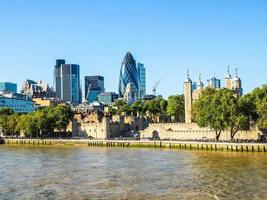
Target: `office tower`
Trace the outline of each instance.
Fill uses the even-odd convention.
[[[221,87],[221,83],[219,79],[217,79],[214,75],[212,78],[208,80],[208,87],[215,88],[216,89],[220,89]]]
[[[98,95],[98,102],[99,102],[106,105],[110,105],[118,99],[118,94],[117,94],[113,92],[103,92],[105,93],[100,93],[102,94]]]
[[[6,82],[0,82],[0,92],[5,93],[17,93],[17,85],[16,83]]]
[[[57,59],[56,62],[56,64],[54,68],[54,88],[56,93],[56,97],[61,98],[61,65],[64,65],[65,64],[65,60],[61,59]]]
[[[55,82],[56,93],[57,97],[61,99],[66,102],[73,104],[79,104],[81,101],[80,79],[80,66],[76,64],[65,64],[65,60],[57,60],[56,63],[54,70],[54,84]]]
[[[100,76],[85,76],[85,100],[89,102],[90,103],[95,102],[93,101],[98,101],[98,95],[104,92],[105,91],[104,84],[104,77]]]
[[[138,63],[137,66],[138,71],[139,89],[139,97],[140,99],[144,97],[146,94],[146,70],[144,66],[144,64],[140,63]]]
[[[65,64],[61,65],[61,99],[66,102],[69,102],[73,104],[77,104],[81,102],[80,91],[80,69],[79,65],[75,64]]]
[[[125,89],[126,91],[126,87],[129,83],[133,84],[130,86],[135,88],[134,90],[138,91],[139,90],[138,79],[138,72],[136,66],[136,62],[130,52],[129,53],[128,51],[123,60],[120,71],[119,84],[118,89],[119,93],[119,97],[124,97]]]

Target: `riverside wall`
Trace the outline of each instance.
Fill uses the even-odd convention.
[[[140,137],[143,138],[150,138],[157,137],[163,140],[215,140],[215,132],[210,129],[206,128],[200,128],[197,124],[181,123],[151,123],[145,130],[141,131],[140,132]],[[234,139],[243,140],[257,140],[261,138],[262,133],[259,131],[255,129],[256,130],[245,131],[241,131],[237,132],[234,138]],[[231,140],[229,131],[225,131],[223,132],[222,132],[220,137],[220,141],[229,141]]]
[[[202,142],[168,141],[157,141],[135,140],[80,140],[46,139],[5,139],[2,145],[11,146],[15,146],[38,147],[64,147],[73,146],[96,147],[108,147],[125,148],[129,147],[152,148],[160,148],[192,150],[207,151],[215,151],[238,152],[267,152],[267,143],[234,143],[212,142]]]

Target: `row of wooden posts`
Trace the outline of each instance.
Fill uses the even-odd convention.
[[[267,152],[266,146],[262,145],[248,145],[244,144],[240,145],[236,144],[202,144],[191,143],[193,144],[187,143],[171,143],[159,141],[140,142],[138,141],[82,141],[73,141],[47,140],[10,140],[8,139],[4,141],[5,144],[9,144],[32,145],[74,145],[92,146],[107,147],[142,147],[165,148],[176,149],[199,150],[223,151],[242,152]]]

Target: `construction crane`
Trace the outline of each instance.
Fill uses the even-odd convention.
[[[156,92],[157,88],[159,85],[161,81],[161,78],[158,82],[157,81],[153,87],[153,91],[152,89],[153,92],[153,95],[156,96]]]
[[[85,98],[85,102],[89,103],[89,98],[88,100],[91,87],[91,84],[89,84],[86,97]]]

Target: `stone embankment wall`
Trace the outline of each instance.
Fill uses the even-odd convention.
[[[157,123],[153,124],[149,124],[148,129],[147,127],[144,131],[140,131],[140,137],[143,138],[151,138],[157,136],[161,139],[164,140],[206,140],[204,139],[210,140],[214,140],[215,138],[215,132],[207,128],[200,128],[197,124],[177,123]],[[237,132],[234,139],[245,140],[257,140],[261,137],[261,133],[259,131],[255,130],[250,130],[252,131],[241,131]],[[220,140],[223,141],[229,141],[230,139],[230,133],[226,131],[221,133]]]
[[[28,146],[45,147],[68,146],[85,146],[110,147],[125,148],[129,147],[152,148],[161,148],[178,149],[206,151],[216,151],[239,152],[267,152],[267,143],[231,143],[205,142],[171,141],[152,141],[120,140],[73,140],[51,139],[5,139],[4,142],[5,145],[13,145]]]

